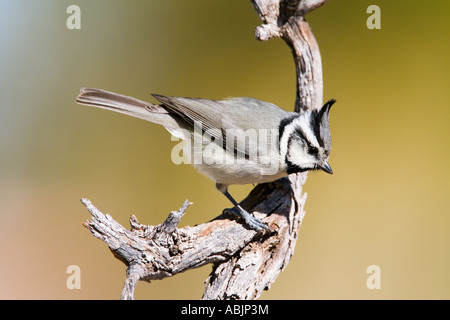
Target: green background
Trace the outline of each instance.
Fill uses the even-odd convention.
[[[0,299],[119,299],[125,275],[125,266],[114,258],[104,243],[92,237],[80,223],[90,216],[78,199],[85,197],[128,228],[128,217],[134,213],[143,224],[160,224],[171,210],[177,210],[186,198],[194,202],[180,224],[193,225],[212,219],[231,204],[216,190],[212,182],[189,166],[175,166],[170,159],[170,152],[175,143],[163,128],[138,119],[77,105],[75,99],[81,87],[96,87],[155,102],[149,93],[219,99],[235,96],[250,96],[272,102],[287,110],[292,110],[295,98],[295,70],[290,50],[281,39],[259,42],[254,37],[254,30],[261,22],[249,1],[192,0],[124,1],[0,0]],[[450,1],[403,0],[391,1],[331,0],[307,16],[321,50],[324,75],[324,99],[337,98],[330,117],[333,145],[330,162],[335,174],[330,176],[320,172],[310,173],[304,189],[308,193],[306,213],[293,259],[262,299],[450,299],[450,242],[449,159]],[[205,280],[211,269],[210,265],[165,280],[138,284],[135,297],[139,299],[197,299],[201,297]],[[68,30],[66,9],[72,3],[81,7],[81,30]],[[373,263],[381,268],[381,290],[368,290],[366,268]],[[68,290],[66,267],[73,264],[81,267],[81,290]],[[368,30],[366,8],[372,4],[381,7],[381,30]],[[230,187],[235,198],[242,199],[251,190],[251,186]]]

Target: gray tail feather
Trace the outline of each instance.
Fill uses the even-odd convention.
[[[160,124],[166,127],[171,127],[176,126],[173,118],[168,111],[161,106],[156,105],[127,96],[99,89],[89,88],[82,88],[76,100],[80,104],[110,110],[149,121]]]

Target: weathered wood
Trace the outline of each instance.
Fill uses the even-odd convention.
[[[304,18],[305,14],[324,4],[328,0],[295,0],[291,1],[281,0],[251,0],[257,12],[264,24],[256,28],[255,34],[256,38],[263,41],[275,38],[283,38],[292,51],[296,68],[297,80],[297,93],[296,97],[295,110],[299,111],[307,109],[319,109],[323,104],[323,86],[321,56],[318,45],[309,25]]]
[[[257,299],[263,291],[269,289],[279,274],[287,265],[293,254],[300,226],[304,216],[304,205],[306,198],[306,194],[302,195],[302,186],[306,179],[306,174],[289,176],[289,182],[292,188],[292,193],[285,191],[271,194],[264,200],[267,191],[262,193],[260,198],[254,197],[253,191],[258,192],[259,186],[255,188],[245,201],[257,201],[258,211],[270,213],[269,217],[270,225],[277,232],[262,240],[254,239],[228,260],[214,265],[214,268],[208,279],[203,299]]]
[[[277,183],[257,185],[241,204],[243,208],[268,224],[271,233],[260,234],[244,225],[227,211],[210,221],[193,227],[187,226],[179,229],[177,226],[190,204],[187,199],[179,211],[172,212],[164,222],[156,226],[144,225],[139,223],[135,216],[130,217],[131,230],[127,230],[108,215],[101,212],[87,199],[81,200],[91,214],[93,219],[84,223],[94,236],[107,243],[114,256],[127,265],[127,276],[122,293],[121,299],[133,299],[135,288],[139,280],[148,281],[169,277],[188,270],[212,263],[214,268],[207,280],[203,299],[255,299],[274,282],[281,271],[285,268],[293,254],[300,227],[304,216],[304,205],[307,195],[302,193],[302,187],[306,179],[306,173],[292,175]],[[322,69],[319,49],[309,26],[303,16],[308,12],[322,5],[327,0],[251,0],[253,6],[264,23],[255,30],[256,39],[265,40],[273,38],[283,38],[291,49],[293,54],[297,73],[297,92],[295,110],[299,112],[309,108],[320,108],[322,104]]]
[[[270,234],[262,235],[253,230],[248,229],[241,222],[233,220],[235,216],[225,213],[206,223],[192,227],[188,226],[178,229],[176,227],[190,203],[186,201],[178,212],[172,212],[162,224],[154,226],[143,225],[139,223],[134,215],[130,217],[131,230],[127,230],[108,215],[104,214],[87,199],[81,200],[93,217],[83,223],[93,235],[107,243],[114,256],[127,265],[127,277],[121,298],[132,299],[137,280],[150,281],[173,276],[184,271],[202,266],[209,263],[214,263],[214,269],[209,278],[203,299],[253,299],[258,297],[264,289],[269,287],[290,259],[304,213],[302,209],[307,195],[301,196],[301,188],[303,181],[297,183],[297,177],[293,176],[289,179],[293,189],[281,188],[276,184],[268,184],[258,185],[242,203],[242,206],[267,223],[272,230]],[[305,179],[307,175],[299,175]],[[294,195],[290,197],[291,190]]]

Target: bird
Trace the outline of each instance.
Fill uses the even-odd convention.
[[[334,173],[328,163],[331,147],[331,138],[329,126],[329,110],[336,100],[332,98],[319,109],[306,109],[299,112],[289,112],[271,103],[248,97],[229,98],[224,100],[214,100],[199,98],[175,97],[151,94],[160,104],[154,104],[124,95],[100,89],[90,88],[82,88],[75,101],[80,104],[109,110],[149,121],[163,126],[176,138],[186,143],[183,148],[184,162],[192,164],[198,171],[211,179],[217,188],[233,205],[233,212],[245,220],[245,225],[258,232],[267,232],[271,229],[262,221],[244,210],[230,194],[228,190],[228,186],[273,182],[290,174],[312,170],[321,170],[329,174]]]

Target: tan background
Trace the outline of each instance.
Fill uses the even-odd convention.
[[[249,1],[176,1],[172,0],[132,1],[0,0],[0,298],[53,299],[118,299],[125,275],[125,266],[115,259],[104,244],[91,236],[81,224],[89,215],[78,199],[86,197],[127,227],[130,214],[135,213],[143,224],[158,224],[187,198],[195,203],[182,221],[183,225],[200,223],[213,217],[231,204],[214,189],[213,183],[188,166],[174,166],[170,160],[170,151],[175,144],[164,129],[141,120],[76,105],[74,101],[80,87],[87,86],[102,88],[153,101],[149,93],[222,99],[231,96],[250,96],[275,103],[287,110],[293,110],[295,90],[294,64],[289,50],[282,40],[259,42],[254,39],[254,28],[261,23]],[[305,188],[308,194],[307,211],[293,260],[262,299],[411,299],[450,299],[450,242],[449,159],[450,1],[399,1],[333,0],[307,16],[321,49],[324,71],[324,100],[335,98],[339,101],[330,112],[333,147],[330,163],[335,173],[332,177],[318,171],[309,175]],[[166,280],[138,284],[137,299],[198,299],[203,291],[203,282],[212,267],[208,266]],[[71,4],[80,5],[82,14],[82,30],[68,30],[66,8]],[[381,290],[368,290],[366,269],[371,263],[381,267]],[[368,30],[366,9],[372,3],[381,7],[381,30]],[[81,268],[81,290],[68,290],[66,268],[73,263]],[[249,192],[251,186],[230,188],[236,198],[241,199]]]

